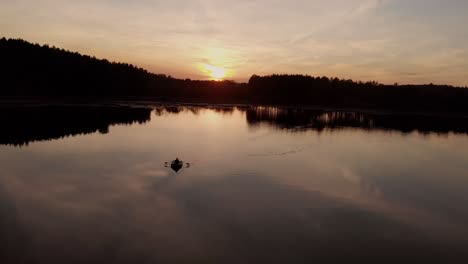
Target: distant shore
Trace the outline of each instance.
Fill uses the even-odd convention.
[[[227,103],[207,102],[202,100],[190,99],[184,100],[168,99],[130,98],[116,98],[111,100],[96,98],[84,98],[62,98],[46,99],[42,98],[20,99],[0,99],[0,108],[30,107],[53,106],[85,106],[108,107],[119,107],[123,106],[132,107],[178,106],[192,107],[235,107],[239,108],[260,107],[268,107],[286,109],[299,109],[329,112],[351,112],[367,114],[386,115],[403,115],[424,117],[455,118],[464,118],[468,119],[468,113],[461,112],[425,111],[410,111],[386,109],[359,108],[345,107],[335,107],[311,105],[298,105],[276,104],[263,104],[243,102],[236,103],[232,102]]]

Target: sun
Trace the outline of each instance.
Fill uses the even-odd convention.
[[[214,80],[220,80],[224,79],[227,75],[228,70],[226,68],[222,67],[214,66],[209,64],[205,64],[204,67],[205,72]]]

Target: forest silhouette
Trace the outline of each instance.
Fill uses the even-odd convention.
[[[364,82],[324,77],[314,77],[306,75],[277,75],[263,76],[253,75],[247,83],[239,83],[231,81],[206,81],[174,78],[163,74],[155,74],[131,64],[112,62],[46,45],[33,44],[23,40],[1,38],[0,43],[0,68],[2,85],[0,91],[0,96],[5,99],[58,98],[95,98],[99,99],[179,101],[215,103],[240,103],[312,106],[323,108],[364,109],[372,109],[400,111],[451,113],[468,113],[468,88],[429,84],[425,85],[384,85],[374,81]]]

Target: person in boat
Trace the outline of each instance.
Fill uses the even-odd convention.
[[[181,169],[183,168],[184,164],[185,163],[177,158],[176,159],[172,161],[170,165],[171,169],[172,169],[177,172]],[[165,167],[169,167],[169,166],[168,162],[165,162]],[[186,167],[188,168],[190,167],[190,163],[186,163]]]
[[[183,165],[183,161],[182,161],[177,158],[171,163],[171,167],[174,171],[178,172],[181,168],[182,170]]]
[[[172,161],[171,165],[173,166],[177,166],[178,168],[178,166],[182,167],[184,164],[185,163],[177,158],[173,161]]]

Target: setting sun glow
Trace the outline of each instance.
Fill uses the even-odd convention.
[[[204,69],[209,76],[214,80],[221,80],[226,77],[227,73],[227,69],[222,67],[212,66],[214,65],[205,64],[204,67]]]

